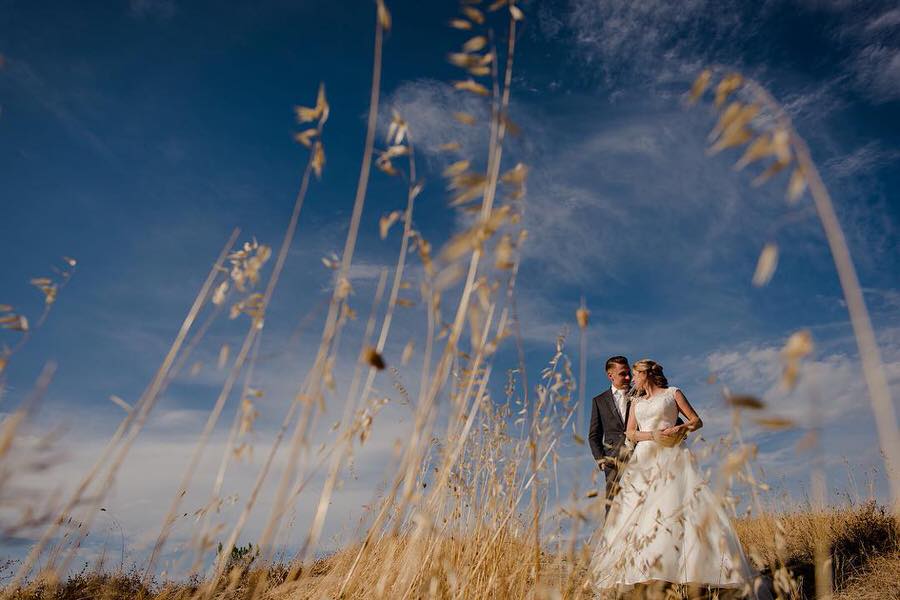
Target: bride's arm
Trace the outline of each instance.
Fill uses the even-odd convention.
[[[635,399],[632,403],[631,410],[628,411],[628,418],[626,426],[626,438],[634,443],[651,440],[653,439],[653,432],[644,432],[638,431],[637,426],[634,408]]]
[[[703,425],[702,421],[696,412],[690,404],[681,390],[677,390],[675,394],[675,400],[679,410],[687,419],[686,423],[664,430],[668,433],[685,433],[699,429]]]

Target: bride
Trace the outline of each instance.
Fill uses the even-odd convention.
[[[628,412],[626,436],[635,446],[620,481],[620,491],[615,497],[592,559],[591,569],[595,590],[615,593],[629,589],[636,584],[664,585],[670,583],[719,588],[734,588],[755,599],[762,590],[754,591],[754,577],[727,514],[698,469],[691,451],[680,443],[687,433],[701,428],[702,421],[679,389],[668,385],[661,365],[651,360],[641,360],[633,365],[632,407]],[[685,423],[676,426],[679,411],[684,415]]]

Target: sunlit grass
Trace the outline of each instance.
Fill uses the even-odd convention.
[[[412,132],[401,114],[392,114],[384,144],[376,139],[384,35],[392,23],[387,6],[376,3],[373,74],[365,144],[347,237],[341,255],[322,259],[335,276],[315,357],[291,399],[252,487],[241,491],[239,516],[219,531],[211,521],[230,462],[245,453],[258,409],[252,375],[270,302],[293,244],[304,201],[327,165],[325,126],[330,109],[324,85],[319,86],[313,107],[297,107],[298,143],[310,150],[296,200],[280,244],[237,243],[236,230],[215,261],[162,364],[137,403],[115,402],[127,415],[94,465],[49,515],[8,525],[8,532],[46,524],[39,542],[8,579],[5,595],[27,599],[123,598],[236,599],[286,598],[593,598],[588,535],[600,524],[601,500],[589,489],[570,499],[555,496],[561,445],[581,442],[577,419],[584,397],[589,309],[584,304],[571,316],[580,336],[577,379],[562,336],[543,371],[527,373],[515,300],[515,284],[527,232],[522,227],[528,167],[503,163],[504,141],[519,128],[508,118],[517,26],[524,16],[513,1],[498,1],[483,9],[466,2],[450,25],[462,32],[461,49],[448,57],[464,74],[452,87],[482,99],[489,109],[486,123],[465,112],[447,116],[467,126],[486,128],[489,141],[481,156],[455,157],[444,171],[451,209],[467,214],[466,226],[436,252],[415,225],[415,204],[424,184],[417,176]],[[734,482],[749,490],[751,516],[734,520],[746,552],[782,597],[873,589],[872,580],[898,560],[897,519],[874,503],[827,509],[821,496],[811,507],[776,514],[759,500],[766,487],[753,469],[754,448],[743,443],[739,416],[747,415],[764,428],[792,427],[757,399],[725,395],[737,425],[723,444],[710,448],[722,486],[714,488],[724,503]],[[182,473],[148,560],[130,571],[110,571],[102,564],[73,574],[80,547],[155,404],[218,317],[226,316],[247,326],[242,339],[217,351],[226,378]],[[777,169],[794,168],[787,195],[794,202],[808,189],[816,199],[848,298],[876,414],[885,410],[877,347],[873,355],[868,322],[845,246],[838,242],[822,187],[803,143],[764,90],[729,73],[715,87],[715,103],[722,111],[710,140],[713,152],[747,144],[741,167],[768,158]],[[377,428],[381,398],[372,397],[375,377],[401,365],[419,377],[418,394],[409,399],[414,423],[398,454],[394,469],[358,540],[323,558],[319,546],[333,496],[352,454]],[[383,216],[376,225],[383,240],[400,230],[397,262],[381,271],[344,398],[338,396],[335,372],[346,324],[359,316],[349,274],[361,226],[364,203],[372,166],[403,183],[406,207]],[[215,482],[179,565],[185,577],[160,582],[156,567],[209,440],[243,374],[244,380]],[[325,477],[309,527],[290,544],[298,551],[284,563],[274,562],[286,517],[297,497],[320,467]],[[402,356],[385,356],[392,325],[414,303],[426,308],[421,339],[406,340]],[[28,404],[3,423],[0,453],[7,482],[24,467],[8,452],[29,409]],[[807,332],[796,332],[784,349],[785,385],[792,386],[813,343]],[[323,417],[325,398],[343,408],[333,440],[314,457],[307,448]],[[27,318],[5,305],[0,325],[24,335],[18,345],[0,357],[0,378],[30,334]],[[247,547],[245,528],[263,489],[276,489],[261,535]],[[752,283],[765,286],[777,266],[778,246],[769,240],[764,247]],[[686,597],[718,595],[719,591],[676,588],[636,590],[635,597]],[[725,103],[740,94],[759,94],[775,119],[757,124],[760,107],[746,100]],[[494,366],[493,357],[502,344],[516,344],[518,364]],[[717,74],[707,70],[689,95],[698,102]],[[506,376],[506,398],[490,397],[490,377]],[[48,308],[62,285],[39,278]],[[880,431],[887,458],[894,459],[896,432]],[[287,462],[280,481],[268,478],[278,452]],[[407,262],[417,259],[423,276],[411,281]],[[37,383],[36,395],[46,388],[52,370]],[[444,150],[458,153],[460,145],[451,143]],[[564,523],[556,535],[549,523]]]

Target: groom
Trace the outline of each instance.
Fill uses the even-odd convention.
[[[631,375],[630,364],[625,356],[612,356],[606,362],[606,373],[611,385],[610,389],[593,398],[592,405],[590,427],[588,437],[593,456],[599,467],[604,473],[605,478],[606,512],[608,513],[611,502],[618,491],[618,482],[623,465],[627,460],[630,449],[626,442],[625,432],[630,404],[628,393],[631,387]]]

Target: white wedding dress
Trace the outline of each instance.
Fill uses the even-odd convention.
[[[614,499],[592,558],[591,571],[596,591],[626,590],[638,583],[666,582],[728,588],[742,588],[749,597],[756,598],[753,575],[728,516],[719,500],[712,492],[695,463],[692,453],[684,444],[669,448],[652,441],[642,441],[637,443],[620,480],[621,489]],[[649,397],[634,400],[632,405],[639,430],[647,432],[666,428],[675,425],[678,414],[674,387],[669,387]]]

